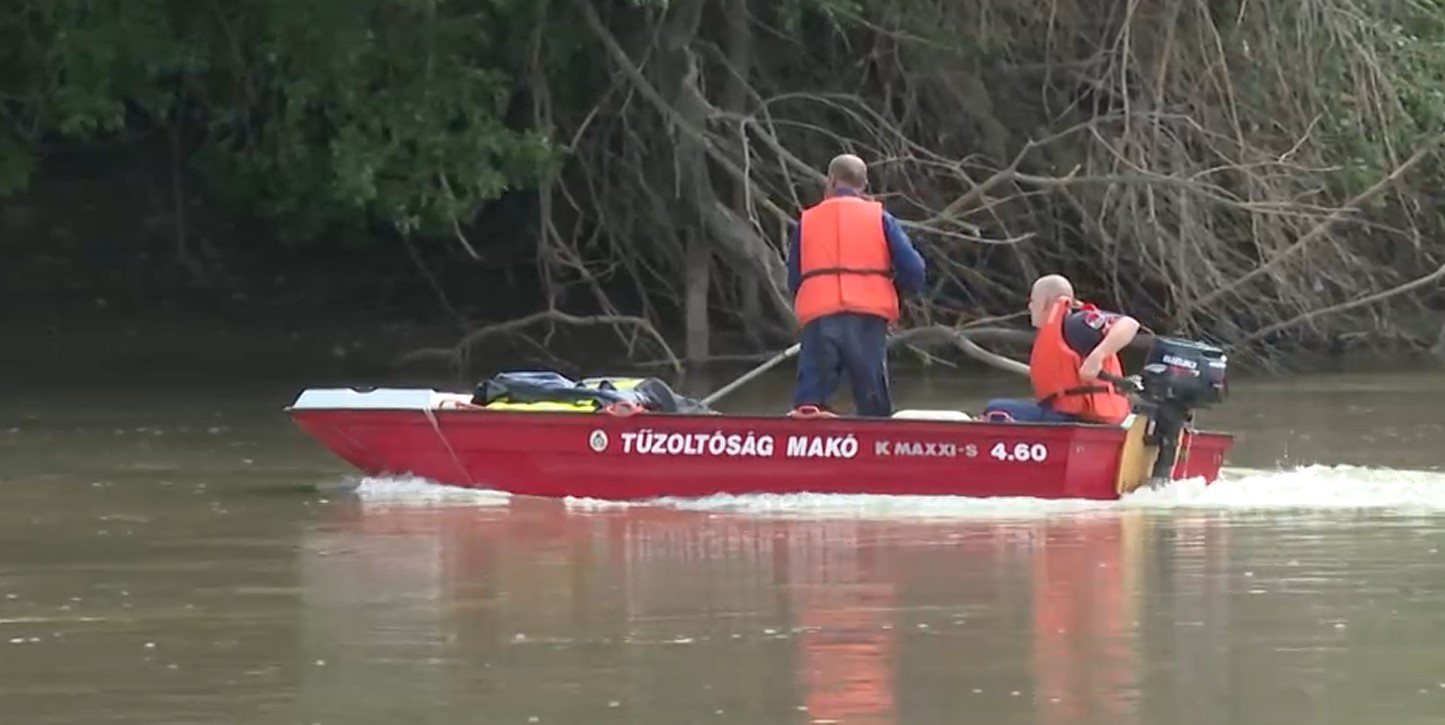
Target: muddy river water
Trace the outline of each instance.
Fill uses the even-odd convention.
[[[1229,405],[1204,421],[1240,434],[1225,480],[1207,488],[1190,481],[1111,503],[805,496],[616,505],[528,500],[441,488],[417,480],[360,478],[293,427],[279,411],[307,381],[301,375],[253,383],[96,384],[81,391],[30,385],[7,393],[0,429],[0,723],[477,724],[1045,723],[1063,725],[1445,722],[1445,473],[1445,372],[1238,381]],[[983,384],[941,376],[896,383],[900,406],[974,408],[993,393],[1023,392],[1017,381]],[[778,408],[787,373],[739,391],[729,409]]]

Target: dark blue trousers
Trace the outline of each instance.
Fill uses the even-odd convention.
[[[1053,422],[1075,422],[1079,420],[1074,416],[1059,412],[1028,399],[993,399],[984,408],[983,419],[998,422],[1042,423]]]
[[[887,321],[882,317],[856,313],[836,313],[811,320],[803,326],[798,361],[798,374],[793,403],[795,408],[802,405],[814,405],[824,409],[846,371],[850,383],[857,415],[872,417],[891,417],[892,409],[887,372]]]

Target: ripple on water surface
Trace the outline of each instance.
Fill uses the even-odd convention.
[[[434,507],[430,484],[413,479],[364,479],[356,489],[365,510],[374,500],[387,518],[412,495],[423,518],[416,531],[458,551],[478,552],[477,580],[492,577],[507,651],[497,662],[527,659],[555,680],[581,683],[611,676],[606,669],[576,664],[579,651],[615,651],[626,682],[641,676],[666,695],[579,694],[599,712],[620,702],[631,723],[694,722],[716,706],[716,722],[803,709],[799,722],[952,722],[960,711],[997,723],[1083,725],[1155,722],[1264,725],[1301,720],[1332,723],[1430,721],[1445,703],[1445,676],[1436,654],[1445,647],[1445,598],[1430,583],[1445,578],[1445,474],[1344,466],[1311,466],[1279,471],[1233,470],[1212,486],[1192,479],[1112,501],[797,494],[666,499],[628,504],[587,500],[556,502],[463,491]],[[471,496],[480,515],[449,505]],[[498,664],[498,677],[524,676]],[[547,700],[561,708],[568,695]]]

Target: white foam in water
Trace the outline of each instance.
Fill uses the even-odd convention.
[[[663,498],[633,503],[570,497],[563,500],[567,507],[579,510],[606,510],[642,505],[663,506],[684,510],[730,512],[793,517],[942,518],[1015,518],[1061,513],[1113,512],[1123,509],[1345,509],[1397,509],[1445,512],[1445,473],[1341,466],[1312,465],[1284,471],[1226,469],[1220,480],[1208,486],[1199,478],[1173,482],[1164,488],[1136,490],[1121,501],[996,497],[799,494],[717,495],[698,498]],[[418,478],[367,478],[361,479],[354,492],[368,503],[403,505],[494,505],[509,502],[510,494],[440,485]]]
[[[583,510],[601,510],[626,508],[634,504],[628,502],[580,497],[565,497],[563,500],[566,507],[570,509]]]
[[[1108,511],[1117,506],[1118,502],[1075,499],[1049,499],[1017,497],[914,496],[871,494],[848,495],[803,493],[797,494],[717,495],[693,499],[665,498],[651,500],[650,504],[695,511],[722,511],[792,517],[899,518],[1017,518],[1052,513],[1077,513],[1091,511]]]
[[[353,492],[367,504],[432,506],[437,505],[495,505],[508,503],[511,494],[492,490],[472,489],[442,485],[417,477],[363,477],[356,482]]]
[[[1215,483],[1206,486],[1202,479],[1179,480],[1159,489],[1141,489],[1125,497],[1125,506],[1177,508],[1183,507],[1236,508],[1300,508],[1304,509],[1363,508],[1427,510],[1445,511],[1445,474],[1434,472],[1342,466],[1312,465],[1284,471],[1226,471]]]

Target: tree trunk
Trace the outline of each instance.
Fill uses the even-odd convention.
[[[723,0],[724,14],[727,24],[726,49],[730,71],[726,81],[722,106],[726,111],[740,115],[746,112],[748,87],[752,66],[752,38],[748,22],[749,15],[748,0]],[[749,321],[762,320],[762,290],[757,277],[745,272],[736,277],[743,319]],[[731,204],[733,211],[741,217],[747,218],[751,215],[747,202],[747,183],[742,180],[734,180],[732,185]],[[742,129],[738,127],[735,140],[740,158],[746,142]],[[757,326],[749,324],[745,333],[753,340],[760,340]]]
[[[694,231],[687,234],[686,245],[685,313],[686,361],[690,366],[703,363],[710,355],[709,345],[711,334],[709,318],[709,299],[711,276],[711,255],[708,245],[698,232]]]

